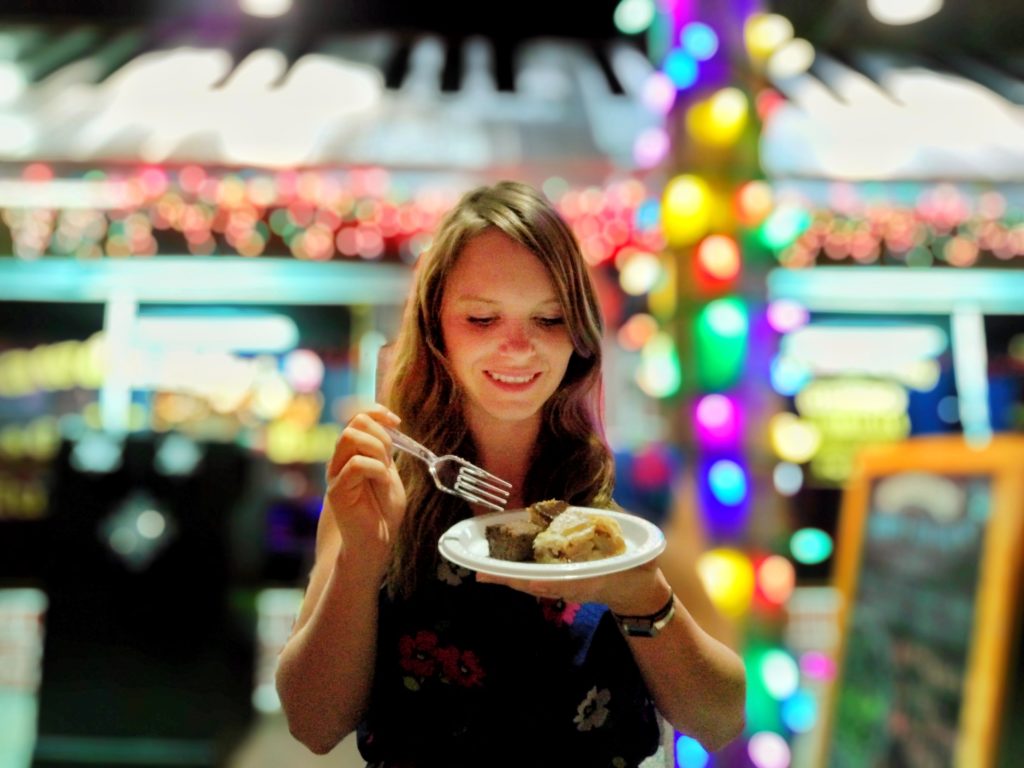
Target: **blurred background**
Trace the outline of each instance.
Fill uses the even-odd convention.
[[[508,177],[540,186],[572,224],[592,268],[607,318],[607,412],[622,505],[659,523],[684,515],[701,534],[700,572],[719,609],[734,622],[749,676],[747,732],[717,755],[677,733],[665,766],[1020,766],[1022,703],[1020,566],[1024,552],[1024,6],[1010,0],[606,0],[510,3],[271,0],[7,0],[0,5],[0,766],[362,766],[351,742],[317,758],[289,738],[273,687],[274,660],[291,627],[311,563],[325,461],[353,403],[373,398],[378,349],[393,337],[412,268],[444,210],[471,186]]]

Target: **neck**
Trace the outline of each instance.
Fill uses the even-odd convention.
[[[523,488],[540,430],[540,414],[526,421],[509,422],[490,419],[470,419],[470,427],[480,454],[480,462],[486,470],[511,483],[513,488],[506,508],[512,509],[524,506]]]

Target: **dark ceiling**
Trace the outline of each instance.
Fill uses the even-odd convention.
[[[492,37],[522,38],[541,35],[589,39],[603,39],[619,36],[611,18],[619,0],[556,0],[519,0],[507,3],[488,3],[477,0],[343,0],[329,3],[318,0],[295,0],[292,10],[284,17],[272,20],[273,24],[299,23],[327,31],[357,32],[383,29],[438,32],[447,35],[479,34]],[[242,18],[237,0],[6,0],[0,4],[0,15],[36,20],[86,20],[111,23],[189,21],[199,23],[213,23]],[[249,24],[260,20],[244,20]]]
[[[383,30],[436,33],[450,37],[478,34],[497,40],[515,41],[537,36],[600,40],[622,37],[613,24],[613,13],[620,0],[519,0],[493,3],[476,0],[296,0],[287,17],[270,20],[247,19],[240,13],[238,0],[1,0],[0,17],[40,21],[89,21],[108,24],[145,22],[154,25],[192,26],[209,29],[244,25],[297,26],[304,30],[353,32]],[[874,48],[932,53],[952,51],[993,54],[1024,52],[1024,3],[1019,0],[945,0],[942,10],[930,19],[908,26],[888,26],[873,19],[867,9],[867,0],[767,0],[764,6],[791,19],[798,35],[825,49]],[[711,3],[708,12],[721,13],[723,1]],[[749,3],[737,2],[733,5],[749,7]]]

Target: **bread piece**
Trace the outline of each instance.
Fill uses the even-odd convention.
[[[486,526],[485,533],[488,543],[490,556],[497,559],[520,562],[533,560],[533,544],[535,537],[543,530],[540,525],[524,519],[511,521],[506,523],[497,523]]]
[[[618,521],[608,516],[586,512],[576,509],[568,509],[557,516],[546,529],[538,534],[533,541],[533,559],[539,563],[583,562],[607,558],[625,552],[626,546]]]

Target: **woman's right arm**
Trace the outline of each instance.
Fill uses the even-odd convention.
[[[378,594],[405,507],[405,491],[391,458],[391,443],[380,424],[397,425],[399,418],[380,407],[354,417],[343,431],[327,469],[327,490],[318,526],[315,561],[296,625],[280,656],[276,679],[278,693],[292,734],[317,755],[328,752],[357,725],[368,702],[375,660]]]

